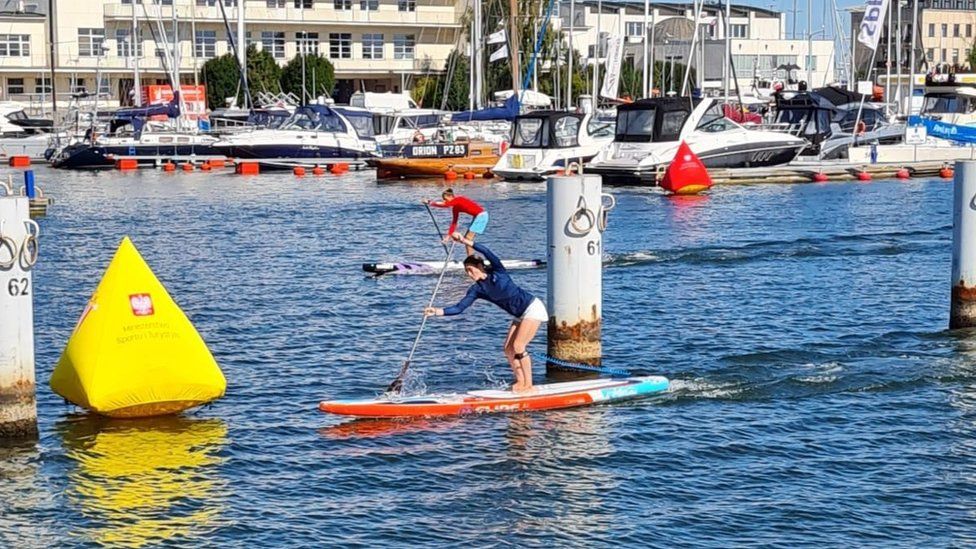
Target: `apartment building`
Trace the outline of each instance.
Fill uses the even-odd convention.
[[[570,25],[569,3],[563,2],[560,9],[560,26],[573,33],[573,46],[587,62],[594,59],[598,33],[603,39],[612,34],[625,35],[625,58],[631,58],[639,66],[643,65],[643,41],[653,39],[653,59],[687,64],[694,28],[695,15],[693,4],[651,2],[649,20],[645,21],[643,0],[606,0],[602,2],[603,13],[598,12],[599,3],[594,0],[576,1],[575,25]],[[834,81],[834,46],[832,40],[824,40],[822,34],[811,41],[786,39],[786,15],[782,12],[746,5],[732,5],[729,23],[733,66],[742,86],[755,79],[787,78],[787,73],[777,67],[793,65],[800,67],[791,74],[801,80],[807,80],[807,67],[811,68],[813,85],[820,86]],[[699,21],[705,36],[704,59],[691,60],[692,66],[700,64],[704,69],[704,88],[718,88],[722,86],[725,40],[724,5],[706,3]]]
[[[915,72],[923,71],[935,64],[947,63],[968,70],[976,69],[968,66],[967,55],[976,42],[976,0],[919,0],[919,24],[916,38],[916,59]],[[886,24],[881,35],[874,65],[878,75],[884,73],[889,64],[894,71],[898,61],[898,50],[901,50],[901,65],[906,74],[909,70],[912,35],[912,3],[902,0],[901,5],[901,33],[898,34],[897,24],[892,30]],[[872,50],[855,41],[855,64],[862,76],[866,73],[872,57]],[[863,6],[851,10],[851,26],[855,37],[864,15]],[[893,17],[897,22],[898,16],[896,2],[892,2]],[[889,31],[892,31],[890,52],[889,47]]]
[[[337,99],[342,100],[356,90],[399,92],[410,88],[415,77],[444,71],[446,59],[460,38],[463,9],[451,0],[54,0],[52,17],[58,95],[81,91],[108,93],[116,100],[129,97],[135,66],[138,62],[142,84],[167,83],[161,43],[178,41],[179,65],[183,82],[192,82],[204,61],[231,51],[223,13],[236,40],[238,9],[244,9],[246,41],[272,54],[281,66],[301,51],[314,52],[327,56],[335,66]],[[41,101],[50,93],[48,1],[31,2],[0,0],[0,99]],[[133,41],[133,8],[137,31]]]

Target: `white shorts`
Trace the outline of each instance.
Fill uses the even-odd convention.
[[[542,323],[548,323],[548,313],[544,304],[539,298],[534,298],[533,300],[520,317],[516,319],[516,323],[526,319],[536,320]]]

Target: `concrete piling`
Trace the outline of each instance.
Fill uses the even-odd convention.
[[[949,329],[967,328],[976,326],[976,161],[961,161],[956,163],[954,179],[952,265],[951,270],[952,282]]]
[[[602,236],[608,208],[603,205],[602,181],[599,176],[591,175],[550,176],[547,181],[548,304],[550,316],[548,326],[548,355],[556,360],[597,366],[601,364],[602,281]],[[558,365],[551,362],[547,365],[547,370],[560,370]]]
[[[29,199],[25,196],[10,196],[8,188],[8,196],[0,196],[0,438],[12,438],[33,437],[37,435],[35,387],[32,297],[34,291],[31,274],[38,250],[38,231],[36,223],[31,220],[29,214]]]

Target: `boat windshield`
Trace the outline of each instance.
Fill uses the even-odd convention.
[[[976,98],[957,95],[958,94],[926,94],[924,101],[922,112],[924,114],[961,114],[970,113],[976,111]]]
[[[345,125],[340,118],[329,110],[306,109],[297,110],[288,122],[281,127],[284,129],[298,129],[327,132],[344,132],[346,129]]]
[[[513,146],[523,148],[540,148],[548,145],[544,130],[545,126],[545,120],[541,118],[521,118],[516,121],[513,138]]]
[[[786,126],[789,133],[799,136],[804,135],[811,136],[829,130],[830,114],[828,110],[805,107],[806,108],[779,108],[775,122],[782,125]]]
[[[653,142],[655,121],[657,109],[652,109],[632,110],[618,112],[616,130],[615,140],[623,142]]]
[[[555,141],[554,146],[558,148],[567,148],[576,147],[580,144],[578,139],[580,124],[580,119],[575,116],[566,116],[557,119],[553,125],[553,132]]]

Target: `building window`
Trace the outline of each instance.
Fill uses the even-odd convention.
[[[943,37],[948,37],[948,24],[942,24],[941,27],[942,34],[940,35]]]
[[[94,57],[102,55],[102,46],[105,35],[104,29],[98,28],[78,28],[78,40],[79,56],[83,56]]]
[[[217,5],[218,0],[196,0],[196,6],[208,6],[213,7]],[[237,6],[237,0],[224,0],[224,6],[230,7]]]
[[[373,34],[363,34],[362,37],[363,59],[383,59],[383,34]]]
[[[197,30],[195,34],[195,39],[196,43],[195,52],[196,57],[208,59],[216,57],[216,46],[217,32],[214,30]]]
[[[37,94],[51,93],[52,88],[51,85],[51,81],[50,77],[46,77],[36,78],[35,76],[34,83],[35,81],[34,93]]]
[[[817,71],[817,56],[813,55],[807,55],[806,57],[807,65],[806,69],[813,71]]]
[[[118,28],[115,33],[117,57],[128,57],[132,56],[134,51],[136,56],[142,56],[143,52],[142,40],[137,40],[137,43],[133,45],[130,39],[131,29],[125,28]]]
[[[931,22],[928,26],[928,36],[931,37],[935,37],[935,24]]]
[[[643,22],[626,22],[626,36],[630,37],[643,35],[642,28],[644,24]]]
[[[415,45],[415,35],[411,34],[394,34],[394,59],[414,59]]]
[[[352,10],[352,0],[334,0],[334,9],[339,10]]]
[[[960,37],[961,35],[960,30],[960,24],[954,24],[953,27],[953,36],[956,37]]]
[[[294,7],[300,9],[313,9],[313,0],[294,0]]]
[[[934,48],[928,48],[926,51],[926,57],[927,61],[931,62],[934,61]]]
[[[85,82],[85,78],[77,78],[73,77],[69,79],[69,93],[82,93],[87,91],[86,83]]]
[[[262,48],[276,58],[284,58],[285,54],[284,50],[285,42],[285,32],[263,31],[265,32],[261,32],[261,38]]]
[[[398,3],[398,10],[402,12],[414,12],[416,9],[416,0],[398,0],[397,5]]]
[[[966,24],[966,32],[965,36],[968,38],[972,37],[972,31],[973,25],[971,24]]]
[[[312,54],[317,55],[319,52],[319,37],[318,33],[304,32],[296,32],[296,43],[298,54]]]
[[[26,57],[30,55],[30,44],[29,35],[4,34],[0,36],[0,57]]]
[[[953,64],[958,64],[959,62],[959,49],[952,49],[952,60],[951,60]]]
[[[733,38],[748,38],[748,24],[733,24],[729,27],[731,27],[730,36]]]
[[[7,95],[21,95],[25,93],[24,84],[24,78],[7,78]]]
[[[284,8],[286,0],[266,0],[266,7],[273,8]]]
[[[110,78],[106,75],[102,75],[99,82],[97,94],[102,95],[111,95]]]
[[[330,58],[337,59],[347,59],[351,58],[351,33],[330,33],[329,37],[330,47]]]
[[[941,62],[946,62],[947,60],[947,50],[946,48],[942,48],[941,51]]]
[[[379,8],[379,0],[360,0],[360,9],[364,11],[377,11]]]

